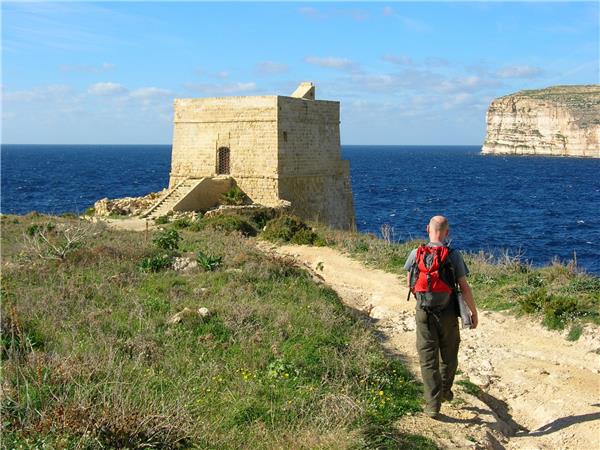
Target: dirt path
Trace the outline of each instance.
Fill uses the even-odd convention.
[[[467,378],[482,389],[477,398],[455,384],[455,401],[442,405],[442,421],[434,421],[422,414],[406,417],[399,423],[400,429],[429,436],[443,448],[542,449],[600,449],[600,335],[588,329],[578,342],[570,342],[558,333],[549,331],[525,318],[516,318],[506,314],[481,311],[478,330],[462,330],[458,380]],[[407,289],[396,275],[370,268],[330,248],[298,246],[273,247],[260,244],[264,250],[293,256],[323,278],[325,282],[338,292],[344,302],[350,307],[367,312],[376,324],[386,349],[402,357],[416,377],[420,378],[415,342],[414,301],[406,302]]]

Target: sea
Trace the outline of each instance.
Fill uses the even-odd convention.
[[[426,239],[425,226],[432,215],[443,214],[449,218],[451,245],[458,249],[512,255],[537,266],[548,264],[555,260],[567,262],[575,258],[580,269],[600,276],[600,159],[568,158],[532,156],[502,156],[480,155],[480,146],[396,146],[344,145],[342,149],[343,158],[350,161],[351,180],[358,231],[381,235],[383,226],[391,229],[393,240]],[[54,214],[73,212],[82,213],[98,199],[142,195],[163,189],[168,183],[171,149],[170,145],[7,145],[1,146],[1,174],[0,213],[22,214],[32,211]]]

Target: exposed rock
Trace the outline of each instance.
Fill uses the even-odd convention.
[[[202,217],[201,213],[199,213],[192,211],[172,211],[167,215],[173,220],[185,218],[189,219],[193,221],[198,219]]]
[[[207,318],[211,316],[211,312],[205,307],[200,307],[197,312],[198,312],[198,315],[203,318]]]
[[[187,317],[191,317],[195,315],[195,314],[191,309],[186,307],[181,311],[177,313],[170,318],[167,323],[173,325],[173,324],[177,324],[181,322]]]
[[[208,309],[204,307],[200,307],[196,312],[187,307],[181,311],[177,313],[170,318],[167,323],[171,325],[178,324],[187,319],[191,319],[196,318],[205,319],[209,318],[212,314]]]
[[[600,157],[600,85],[582,85],[580,86],[556,86],[538,90],[525,90],[493,100],[486,114],[487,134],[482,149],[483,154],[551,155],[558,156]]]
[[[180,272],[188,272],[192,270],[198,266],[197,262],[193,259],[186,257],[174,257],[172,265],[173,270]]]
[[[152,193],[141,197],[128,197],[116,199],[112,199],[104,198],[94,203],[94,216],[106,217],[112,215],[139,215],[144,212],[154,204],[166,191]]]

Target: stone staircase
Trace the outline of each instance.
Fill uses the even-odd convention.
[[[204,178],[195,179],[187,178],[178,183],[174,188],[170,190],[162,197],[150,208],[144,213],[143,213],[141,217],[152,219],[165,215],[172,211],[177,204],[182,200],[202,182]]]

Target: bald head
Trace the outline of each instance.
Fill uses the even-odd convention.
[[[431,218],[429,224],[429,228],[434,231],[441,232],[445,232],[448,228],[448,221],[446,217],[439,215]]]
[[[427,229],[429,234],[429,238],[431,242],[442,242],[443,240],[448,234],[449,227],[447,218],[443,216],[439,215],[431,218]]]

